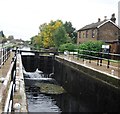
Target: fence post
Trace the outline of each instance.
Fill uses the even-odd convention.
[[[102,52],[100,52],[100,66],[102,66]]]
[[[77,59],[78,61],[79,59],[79,50],[78,48]]]
[[[90,64],[91,62],[91,57],[90,56],[92,56],[92,52],[90,51],[89,62]]]
[[[110,60],[110,55],[109,52],[107,56],[108,60],[107,68],[109,68],[110,62],[109,58]]]
[[[83,63],[84,61],[84,53],[83,55]],[[83,49],[82,51],[84,51]]]

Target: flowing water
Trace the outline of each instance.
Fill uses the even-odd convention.
[[[37,95],[34,93],[27,90],[29,89],[26,89],[27,98],[28,104],[28,111],[31,112],[61,112],[60,108],[56,105],[56,103],[55,99],[48,95],[43,94],[39,93],[37,93]]]
[[[79,99],[77,99],[66,92],[61,94],[55,94],[41,93],[40,88],[36,86],[36,83],[54,84],[58,84],[57,83],[54,79],[50,78],[44,78],[44,74],[40,71],[36,70],[36,72],[25,72],[24,70],[25,84],[26,88],[26,92],[28,107],[28,111],[31,112],[47,112],[51,113],[55,112],[53,113],[70,112],[82,112],[91,111],[87,108],[86,108],[85,104],[81,103],[83,102],[80,103]]]
[[[24,70],[25,83],[26,87],[26,91],[28,106],[28,111],[31,112],[55,112],[60,113],[61,111],[61,109],[56,105],[56,101],[52,96],[48,94],[44,94],[40,92],[40,87],[39,89],[36,85],[35,87],[36,82],[39,83],[51,83],[49,82],[53,83],[53,80],[55,84],[56,83],[55,81],[50,78],[51,79],[47,78],[44,78],[44,76],[42,72],[37,70],[35,71],[37,72],[25,72]]]
[[[60,85],[52,78],[44,78],[47,77],[51,77],[52,75],[53,74],[47,75],[49,74],[45,74],[37,69],[36,70],[35,72],[26,72],[23,68],[23,72],[25,81],[26,97],[27,95],[28,111],[31,112],[48,112],[52,114],[53,112],[58,114],[64,112],[86,112],[91,111],[89,106],[83,102],[82,103],[82,99],[74,97],[67,93],[67,92],[59,94],[52,94],[44,93],[40,91],[40,87],[36,86],[36,83],[40,83],[38,85],[42,83],[47,84],[56,84]],[[22,53],[22,55],[29,55],[27,54],[26,53]],[[29,48],[26,48],[22,50],[29,50]],[[29,53],[29,54],[33,54],[31,53]],[[49,88],[48,86],[47,89]]]

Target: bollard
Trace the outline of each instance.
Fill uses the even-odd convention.
[[[15,112],[20,112],[21,105],[19,104],[21,103],[16,103],[15,102],[14,107]]]
[[[114,70],[111,70],[111,74],[114,75]]]
[[[86,66],[87,61],[84,61],[84,65]]]

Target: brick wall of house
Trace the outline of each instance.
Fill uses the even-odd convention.
[[[118,30],[119,30],[116,26],[109,22],[105,24],[99,28],[99,33],[98,40],[109,41],[107,40],[111,41],[109,40],[113,41],[111,40],[117,40],[118,38]]]
[[[79,31],[77,37],[78,35],[77,40],[77,44],[79,44],[90,40],[94,41],[97,40],[97,36],[98,32],[97,29],[92,29],[89,30]],[[92,37],[92,34],[93,30],[94,30],[95,34],[94,32],[94,37]],[[86,35],[86,31],[87,33],[87,38]]]

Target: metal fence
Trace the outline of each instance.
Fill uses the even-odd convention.
[[[84,62],[84,59],[88,59],[91,64],[92,59],[93,60],[97,60],[97,65],[102,66],[103,65],[103,61],[106,61],[107,63],[106,67],[107,66],[108,69],[110,65],[110,62],[114,62],[119,63],[120,61],[120,54],[107,53],[101,52],[92,51],[84,50],[78,50],[78,55],[77,55],[79,59],[79,57],[83,58],[83,60]]]
[[[91,61],[95,62],[96,60],[96,64],[99,66],[103,66],[102,65],[106,64],[107,68],[109,68],[111,63],[117,63],[119,66],[120,62],[120,54],[109,53],[101,52],[92,51],[86,50],[75,50],[75,52],[67,52],[69,51],[64,52],[64,55],[70,56],[74,58],[72,59],[77,58],[77,60],[82,59],[83,61],[88,60],[90,64],[91,63],[93,62]]]
[[[5,103],[4,111],[6,114],[13,111],[13,96],[14,96],[15,86],[16,84],[15,84],[15,79],[16,79],[16,60],[17,60],[17,56],[16,55],[12,58],[11,67],[8,74],[8,77],[10,77],[12,79],[10,80],[10,86],[9,87],[7,98]],[[11,76],[11,77],[10,76]]]
[[[6,61],[10,56],[10,48],[0,48],[0,69],[2,66],[2,64],[3,66]]]

